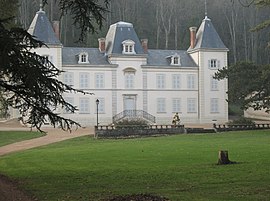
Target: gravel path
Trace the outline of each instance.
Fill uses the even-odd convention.
[[[36,138],[19,142],[0,147],[0,156],[2,156],[11,153],[25,150],[37,147],[42,146],[61,141],[69,139],[87,135],[94,135],[94,128],[78,128],[78,129],[71,132],[65,131],[58,129],[48,128],[43,130],[47,132],[48,133],[44,136],[39,138]],[[1,127],[0,130],[29,130],[29,128],[5,128]]]

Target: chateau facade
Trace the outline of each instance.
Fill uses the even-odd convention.
[[[136,116],[157,124],[171,124],[173,114],[178,112],[182,123],[211,123],[215,121],[223,123],[228,121],[227,86],[227,80],[218,81],[212,78],[218,69],[227,66],[227,54],[228,50],[220,38],[209,18],[205,16],[198,30],[195,26],[190,28],[190,47],[186,50],[172,50],[148,49],[148,39],[139,39],[132,24],[125,22],[119,22],[111,25],[105,37],[99,39],[99,48],[64,47],[57,36],[59,28],[57,24],[51,24],[44,11],[40,10],[36,14],[28,31],[38,39],[46,43],[48,47],[42,47],[35,50],[40,55],[47,56],[54,65],[65,72],[58,78],[65,83],[78,89],[95,94],[89,95],[67,93],[63,95],[69,103],[77,106],[78,110],[73,115],[64,111],[59,111],[63,116],[77,121],[84,126],[96,125],[97,119],[97,107],[96,100],[99,99],[98,110],[98,122],[102,125],[108,125],[119,119]]]

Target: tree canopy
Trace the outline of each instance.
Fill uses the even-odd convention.
[[[57,68],[45,57],[38,55],[32,50],[46,45],[41,42],[36,40],[24,29],[17,27],[10,28],[9,26],[11,19],[5,19],[1,16],[0,21],[0,84],[1,96],[7,105],[12,107],[18,109],[25,123],[32,125],[40,130],[42,125],[48,122],[55,126],[59,126],[63,129],[71,129],[73,125],[80,125],[71,119],[67,119],[59,115],[59,109],[64,109],[69,112],[74,112],[77,108],[65,101],[63,97],[63,93],[84,93],[84,92],[73,88],[63,83],[57,79],[61,71]],[[101,27],[102,25],[102,13],[106,12],[106,8],[99,5],[97,0],[86,0],[80,1],[64,0],[60,0],[59,5],[64,15],[69,12],[73,15],[74,20],[80,27],[82,32],[79,39],[83,39],[85,30],[95,31],[94,23]],[[48,0],[43,0],[44,4]],[[109,0],[104,0],[106,4]]]
[[[229,88],[228,92],[229,102],[234,103],[240,104],[244,110],[250,107],[254,108],[255,110],[266,109],[266,111],[270,111],[270,65],[257,65],[253,63],[249,62],[239,62],[234,65],[221,69],[215,74],[215,78],[219,80],[226,78],[230,79],[229,80]]]

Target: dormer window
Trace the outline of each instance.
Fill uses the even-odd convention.
[[[79,54],[79,58],[78,63],[81,64],[89,63],[88,58],[88,54],[85,52]]]
[[[136,54],[135,49],[135,42],[131,40],[126,40],[122,42],[123,48],[123,49],[122,53],[125,54]]]
[[[170,60],[170,65],[181,65],[180,58],[181,57],[177,54],[175,54],[171,56],[168,57],[172,60]]]

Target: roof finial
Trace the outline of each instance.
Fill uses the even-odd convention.
[[[43,11],[43,0],[40,0],[40,11]]]
[[[205,0],[205,18],[207,18],[207,0]]]

